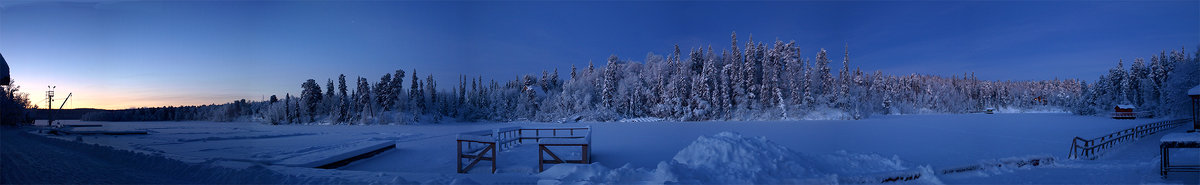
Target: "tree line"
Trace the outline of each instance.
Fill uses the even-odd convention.
[[[874,115],[940,113],[970,113],[993,109],[1017,111],[1036,110],[1067,111],[1085,115],[1105,112],[1114,104],[1127,102],[1168,114],[1179,114],[1181,92],[1197,84],[1197,57],[1189,57],[1183,50],[1153,56],[1149,64],[1138,58],[1127,71],[1120,60],[1115,69],[1092,85],[1076,79],[1025,81],[993,81],[976,79],[974,73],[946,76],[917,74],[887,75],[880,71],[866,72],[852,65],[848,45],[844,48],[841,67],[835,74],[830,64],[835,60],[825,48],[810,52],[812,56],[805,56],[794,41],[754,42],[753,37],[742,43],[733,32],[730,46],[717,52],[712,46],[691,49],[685,54],[677,44],[667,56],[650,53],[641,62],[610,56],[603,66],[589,65],[582,68],[571,66],[568,77],[560,78],[558,69],[543,70],[541,75],[527,74],[505,81],[460,75],[456,83],[440,87],[429,73],[422,79],[416,70],[388,72],[375,81],[362,77],[353,78],[348,86],[345,75],[327,80],[323,89],[316,79],[302,81],[299,94],[286,93],[282,98],[272,95],[269,101],[249,102],[241,100],[221,105],[155,108],[105,112],[92,117],[120,117],[124,115],[154,115],[163,120],[189,119],[223,121],[241,120],[260,121],[275,124],[396,124],[453,121],[539,121],[550,122],[605,121],[647,117],[686,121],[739,120],[863,119]]]
[[[1108,73],[1100,76],[1098,80],[1089,86],[1085,83],[1081,88],[1083,97],[1079,98],[1076,105],[1072,106],[1073,112],[1083,115],[1090,115],[1104,113],[1113,109],[1115,105],[1132,105],[1140,111],[1147,111],[1157,115],[1181,115],[1190,116],[1190,98],[1186,95],[1187,90],[1200,84],[1200,46],[1190,57],[1184,47],[1178,50],[1164,51],[1151,55],[1148,62],[1143,58],[1135,58],[1130,66],[1126,67],[1124,60],[1118,60],[1117,65],[1110,69]]]

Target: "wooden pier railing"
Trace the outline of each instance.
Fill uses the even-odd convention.
[[[1191,118],[1155,122],[1141,125],[1119,131],[1103,136],[1091,139],[1086,139],[1078,137],[1073,138],[1071,148],[1068,157],[1071,159],[1087,159],[1091,160],[1096,158],[1107,150],[1116,146],[1116,145],[1136,140],[1143,137],[1154,134],[1158,132],[1179,126],[1185,123],[1191,123]]]
[[[491,173],[496,173],[497,168],[496,164],[498,152],[510,149],[529,139],[539,143],[539,158],[543,155],[548,155],[557,160],[552,161],[539,159],[539,171],[545,163],[553,164],[562,163],[578,163],[589,162],[590,144],[590,127],[535,128],[517,127],[506,127],[489,130],[485,130],[462,133],[457,135],[457,173],[465,173],[482,161],[491,161]],[[583,160],[562,160],[554,153],[548,150],[547,146],[579,146],[583,155]],[[464,166],[464,160],[467,160],[466,166]]]

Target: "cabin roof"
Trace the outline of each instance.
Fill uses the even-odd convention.
[[[1200,85],[1196,85],[1198,86],[1192,88],[1188,91],[1188,95],[1200,95]]]
[[[1116,108],[1125,109],[1132,109],[1136,108],[1135,106],[1131,105],[1121,104],[1123,105],[1116,105]]]

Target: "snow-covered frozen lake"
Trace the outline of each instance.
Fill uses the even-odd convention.
[[[110,146],[122,149],[158,154],[190,162],[231,161],[290,166],[314,164],[356,149],[382,143],[395,143],[396,149],[344,166],[339,170],[451,175],[455,173],[455,133],[513,126],[590,126],[593,133],[593,161],[611,167],[617,167],[628,164],[636,168],[654,169],[661,161],[667,161],[702,136],[708,136],[727,131],[750,137],[764,136],[768,140],[797,152],[808,154],[832,154],[837,153],[874,154],[903,161],[905,166],[930,166],[934,168],[946,168],[974,164],[982,160],[1039,155],[1048,155],[1065,160],[1073,137],[1091,138],[1138,125],[1153,122],[1159,119],[1117,120],[1100,117],[1086,117],[1067,114],[1043,113],[1039,114],[983,114],[878,116],[867,120],[845,121],[763,121],[745,122],[721,121],[705,122],[581,123],[457,123],[418,125],[381,125],[359,126],[329,125],[265,125],[258,123],[182,122],[82,122],[105,125],[101,127],[78,129],[147,130],[149,135],[100,136],[49,136],[64,139]],[[536,171],[536,155],[531,147],[519,147],[514,150],[502,152],[499,173],[520,176],[534,175]],[[472,174],[486,174],[486,163],[472,170]]]
[[[1063,114],[962,114],[958,115],[916,115],[884,116],[872,119],[851,121],[774,121],[730,122],[724,121],[702,122],[596,123],[564,124],[571,126],[590,126],[593,130],[594,160],[614,167],[629,163],[636,167],[652,168],[660,161],[667,160],[700,136],[709,136],[726,130],[749,136],[764,136],[774,142],[800,152],[817,154],[844,151],[855,153],[873,153],[888,156],[895,155],[915,165],[930,165],[936,167],[948,167],[971,164],[979,160],[1034,155],[1049,155],[1060,157],[1067,155],[1072,137],[1078,136],[1089,138],[1107,134],[1117,130],[1152,122],[1157,119],[1127,120],[1116,120],[1099,117],[1085,117]],[[344,168],[350,170],[383,171],[435,171],[454,172],[453,135],[444,135],[423,141],[400,142],[399,150],[375,158],[380,162],[366,162]],[[446,157],[416,159],[411,157],[423,151],[446,155]],[[511,126],[511,124],[486,124],[491,127]]]

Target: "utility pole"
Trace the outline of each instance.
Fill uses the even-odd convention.
[[[48,86],[49,90],[47,91],[48,107],[47,107],[49,114],[47,125],[48,126],[52,126],[54,121],[53,100],[54,92],[54,88],[57,86]]]

